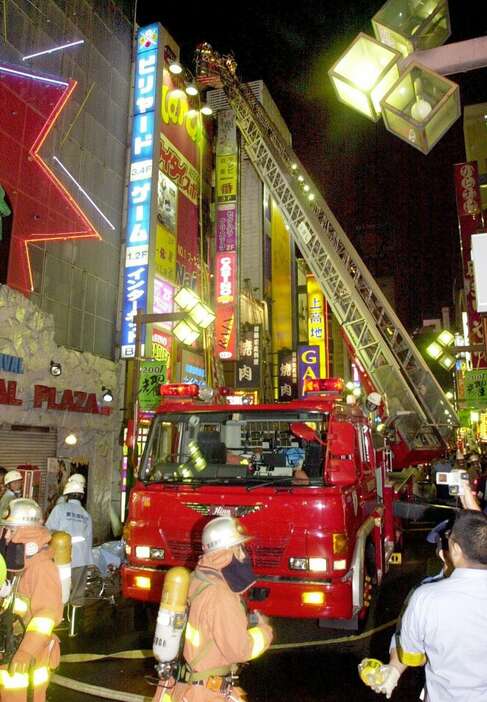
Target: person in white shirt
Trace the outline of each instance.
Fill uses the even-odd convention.
[[[91,516],[81,504],[85,489],[84,485],[79,481],[72,479],[66,483],[63,493],[66,497],[66,502],[57,504],[50,514],[46,522],[46,527],[52,531],[65,531],[71,535],[72,549],[72,583],[70,601],[73,603],[83,597],[86,580],[87,569],[93,562],[92,547],[93,543],[92,522]]]
[[[448,539],[450,559],[455,569],[448,578],[420,586],[413,594],[403,615],[396,639],[396,650],[392,651],[389,664],[382,666],[383,682],[373,688],[377,692],[384,693],[389,700],[401,676],[408,666],[425,666],[426,680],[426,693],[425,702],[485,702],[487,698],[487,573],[487,516],[477,509],[467,509],[458,513]]]

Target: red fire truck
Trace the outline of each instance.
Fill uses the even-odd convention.
[[[315,618],[330,625],[352,627],[365,612],[372,583],[380,584],[394,545],[394,522],[392,512],[392,488],[384,483],[383,467],[378,467],[369,420],[359,406],[347,404],[341,393],[343,382],[335,378],[319,382],[319,394],[312,393],[301,400],[278,404],[252,405],[205,404],[197,402],[198,385],[165,386],[166,395],[153,421],[141,463],[139,479],[131,494],[125,533],[127,562],[121,570],[124,596],[158,603],[166,570],[174,565],[194,566],[201,551],[201,531],[213,516],[231,515],[240,518],[254,539],[248,545],[258,581],[247,597],[249,606],[271,616]]]
[[[206,44],[199,50],[197,72],[215,89],[215,107],[232,108],[246,153],[279,207],[295,243],[320,286],[346,338],[353,361],[373,389],[383,396],[387,409],[384,421],[393,444],[377,465],[369,421],[359,407],[345,403],[332,379],[324,382],[324,394],[280,404],[236,406],[198,404],[194,397],[183,401],[185,394],[198,391],[177,386],[172,399],[163,401],[153,421],[139,472],[139,479],[131,493],[125,534],[128,562],[122,570],[124,596],[157,602],[166,570],[172,565],[194,565],[199,552],[202,526],[215,514],[239,516],[254,538],[249,546],[259,581],[249,594],[249,606],[270,615],[317,618],[322,622],[351,628],[365,611],[372,582],[380,584],[394,546],[393,487],[384,482],[384,467],[399,469],[441,454],[451,442],[458,421],[454,410],[389,303],[316,187],[309,189],[311,178],[250,87],[239,82],[234,61],[217,53]]]

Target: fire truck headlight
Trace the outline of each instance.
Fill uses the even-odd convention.
[[[304,604],[319,605],[323,605],[325,602],[325,593],[320,591],[313,591],[311,592],[306,592],[302,593],[301,598],[302,603]]]
[[[135,584],[136,587],[140,589],[146,590],[150,590],[151,586],[151,581],[149,577],[143,576],[136,576],[134,580]]]
[[[327,570],[327,562],[326,558],[321,558],[317,557],[315,558],[309,558],[309,570],[313,572],[323,572]]]
[[[343,559],[339,560],[334,560],[333,563],[333,570],[342,570],[346,569],[347,563],[346,559]]]
[[[295,570],[308,570],[309,568],[308,559],[301,557],[290,557],[289,560],[289,568]]]
[[[156,560],[160,560],[164,559],[165,553],[164,549],[160,548],[151,548],[150,551],[150,558]]]
[[[149,546],[145,546],[139,545],[135,547],[135,554],[136,558],[141,559],[149,559],[150,557],[150,550],[151,550]]]

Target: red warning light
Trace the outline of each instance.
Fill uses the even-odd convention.
[[[162,396],[173,397],[185,398],[194,397],[198,397],[199,389],[198,384],[184,384],[165,384],[160,386],[160,393]]]
[[[304,383],[304,394],[317,393],[342,393],[344,390],[344,381],[340,378],[318,378],[314,379],[307,379]]]

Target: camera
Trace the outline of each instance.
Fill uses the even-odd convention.
[[[448,472],[438,472],[436,475],[436,483],[439,485],[448,485],[449,491],[449,495],[455,496],[464,495],[462,480],[468,480],[468,472],[456,469],[455,469]]]

